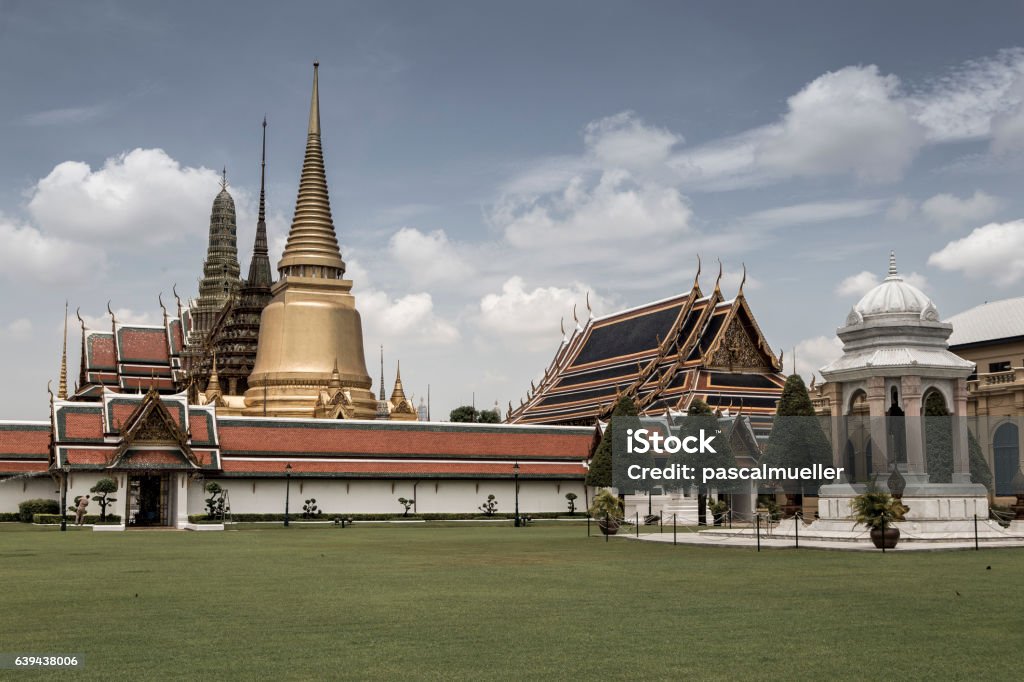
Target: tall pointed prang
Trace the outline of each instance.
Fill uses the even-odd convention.
[[[266,131],[267,123],[265,117],[263,123],[263,135],[261,159],[261,180],[259,200],[258,220],[252,258],[249,271],[247,285],[251,287],[270,287],[272,283],[272,274],[270,266],[265,215],[265,178],[266,156]]]
[[[297,276],[331,279],[343,279],[345,266],[341,256],[332,218],[321,143],[318,86],[318,62],[315,62],[307,141],[294,216],[287,242],[278,269],[282,277]]]
[[[63,341],[59,383],[57,398],[64,401],[68,397],[67,384],[67,328],[68,304],[66,300],[65,311]]]

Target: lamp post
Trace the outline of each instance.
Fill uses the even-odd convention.
[[[67,506],[66,504],[69,467],[66,463],[61,468],[62,472],[61,487],[61,518],[60,531],[67,531]]]
[[[284,526],[289,527],[289,508],[290,486],[291,466],[289,462],[285,467],[286,479],[286,494],[285,507]]]
[[[515,506],[514,527],[520,527],[521,525],[519,510],[519,486],[518,482],[519,474],[519,466],[518,462],[515,462],[513,468],[514,474],[515,496]]]

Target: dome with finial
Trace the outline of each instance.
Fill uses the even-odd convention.
[[[897,272],[895,253],[890,251],[888,274],[884,281],[867,292],[853,308],[847,320],[848,325],[856,324],[874,316],[902,316],[911,315],[925,321],[938,321],[939,317],[937,309],[931,299],[919,289],[905,281]]]

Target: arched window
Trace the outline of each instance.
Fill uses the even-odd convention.
[[[1016,424],[1007,422],[999,426],[994,435],[993,442],[996,495],[1014,495],[1012,481],[1020,466],[1019,453],[1018,428]]]

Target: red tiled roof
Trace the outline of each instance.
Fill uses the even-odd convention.
[[[106,465],[108,456],[113,453],[113,449],[78,449],[71,448],[64,450],[64,458],[68,464],[77,465],[91,464],[94,465]]]
[[[167,450],[130,450],[122,463],[127,463],[133,465],[155,466],[164,465],[176,466],[188,462],[180,452]]]
[[[75,412],[63,411],[65,428],[62,436],[66,439],[101,439],[103,435],[102,412],[98,410],[88,412]]]
[[[41,458],[45,458],[49,451],[50,430],[32,430],[0,429],[0,454],[38,454]]]
[[[149,329],[126,327],[119,329],[118,342],[118,352],[121,359],[127,362],[146,362],[156,364],[165,364],[169,363],[166,332],[162,329]]]
[[[189,414],[189,428],[193,440],[197,441],[206,442],[210,441],[210,435],[208,427],[208,419],[206,414]]]
[[[421,461],[397,462],[336,461],[323,462],[290,461],[292,474],[313,473],[351,474],[359,475],[376,474],[388,475],[410,474],[468,476],[477,475],[495,475],[513,477],[511,465],[504,463],[474,462],[460,462],[456,463]],[[583,476],[586,471],[582,463],[546,465],[542,464],[520,463],[519,476],[557,476],[576,477]],[[226,473],[271,473],[284,475],[285,461],[226,460],[221,464]]]
[[[424,429],[356,428],[332,428],[293,426],[242,425],[220,421],[218,428],[221,448],[225,454],[271,452],[310,454],[314,453],[378,455],[545,457],[553,457],[583,460],[588,457],[593,435],[588,432],[564,433],[539,431],[531,433],[511,429],[505,432],[484,431],[475,429],[434,431]]]
[[[97,368],[113,368],[117,365],[114,350],[114,341],[112,335],[93,334],[88,337],[88,341],[90,345],[90,369]]]
[[[35,461],[27,460],[20,460],[16,461],[0,461],[0,472],[9,473],[44,472],[48,470],[49,466],[46,460]]]

